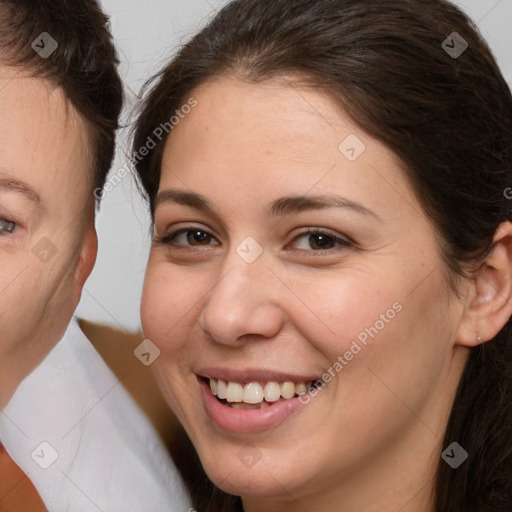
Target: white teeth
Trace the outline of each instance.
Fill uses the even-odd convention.
[[[242,401],[248,404],[257,404],[262,402],[264,398],[264,394],[262,386],[258,383],[249,383],[245,385],[243,392],[243,399]]]
[[[230,382],[227,384],[226,399],[229,402],[242,402],[244,395],[244,390],[241,384],[233,382]]]
[[[268,382],[265,386],[264,392],[265,396],[265,400],[268,402],[274,402],[280,399],[281,395],[281,388],[278,382]]]
[[[209,383],[212,394],[220,399],[226,399],[234,408],[245,409],[252,407],[244,407],[251,405],[264,407],[269,405],[269,403],[276,402],[281,399],[290,399],[296,396],[306,393],[312,382],[300,382],[296,384],[291,381],[281,382],[270,381],[263,385],[257,382],[251,382],[244,385],[237,382],[228,382],[210,378]]]
[[[281,384],[281,396],[286,399],[290,399],[295,396],[295,384],[292,382],[288,381]]]
[[[295,391],[298,396],[302,395],[306,393],[308,388],[307,389],[306,383],[302,382],[295,385]]]
[[[224,399],[226,398],[227,386],[226,382],[222,380],[218,380],[217,385],[217,397],[220,399]]]

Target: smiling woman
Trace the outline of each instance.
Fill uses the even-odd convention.
[[[140,147],[165,118],[193,97],[198,105],[136,167],[154,219],[154,239],[146,275],[142,306],[143,331],[162,351],[155,365],[163,391],[187,432],[210,479],[226,492],[240,497],[245,512],[297,510],[409,512],[511,511],[512,505],[512,334],[509,319],[512,313],[512,209],[502,194],[512,180],[512,97],[487,46],[467,16],[444,0],[319,0],[239,0],[228,4],[161,72],[148,93],[135,132],[134,148]]]

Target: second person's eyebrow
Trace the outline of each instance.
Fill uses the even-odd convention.
[[[30,186],[24,182],[11,177],[11,176],[0,170],[0,188],[8,192],[12,192],[20,194],[24,196],[30,200],[30,201],[39,206],[41,202],[41,199],[38,193]]]

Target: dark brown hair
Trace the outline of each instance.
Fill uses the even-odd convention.
[[[96,0],[0,0],[0,62],[36,77],[46,79],[62,89],[67,99],[84,119],[90,136],[94,161],[94,187],[102,187],[112,163],[115,145],[115,133],[123,101],[123,88],[117,69],[117,57],[108,25],[108,20]],[[44,58],[33,49],[32,43],[43,45],[40,41],[42,33],[49,34],[59,45],[49,56]]]
[[[454,284],[457,276],[470,276],[491,248],[495,231],[501,222],[512,219],[512,202],[504,198],[504,191],[512,185],[512,99],[510,90],[477,27],[457,7],[444,0],[239,0],[229,3],[200,33],[187,43],[157,77],[148,94],[135,131],[134,148],[141,147],[155,128],[182,104],[196,87],[221,75],[231,74],[247,81],[261,81],[284,76],[298,76],[301,82],[330,93],[361,127],[385,143],[400,158],[418,200],[440,235],[440,249]],[[510,320],[495,338],[473,349],[457,392],[442,447],[457,441],[468,453],[470,458],[455,471],[439,457],[434,500],[436,512],[510,512],[512,508],[512,330]],[[135,166],[152,212],[160,178],[165,135],[149,155]],[[445,51],[455,45],[452,33],[457,32],[469,46],[460,56]]]

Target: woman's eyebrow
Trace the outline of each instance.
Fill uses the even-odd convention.
[[[24,182],[13,178],[0,170],[0,189],[10,192],[14,192],[23,195],[36,205],[40,207],[41,199],[39,195],[31,186]]]
[[[290,196],[281,198],[276,200],[271,203],[267,210],[268,216],[280,216],[296,214],[308,210],[334,208],[346,208],[366,216],[371,216],[382,222],[382,219],[373,211],[359,203],[336,195],[317,195],[315,196]],[[175,203],[190,207],[209,214],[217,215],[217,211],[209,201],[202,195],[192,192],[183,191],[175,189],[169,189],[159,192],[155,201],[155,208],[163,203]]]
[[[344,208],[349,209],[366,216],[371,216],[382,222],[382,219],[373,211],[359,203],[336,195],[320,195],[308,196],[289,196],[273,201],[269,207],[268,212],[270,216],[281,216],[295,214],[308,210],[335,208]]]
[[[216,215],[216,211],[209,201],[203,196],[199,194],[175,189],[167,189],[159,192],[155,200],[155,210],[160,204],[167,203],[176,203],[181,205],[188,206],[203,212]]]

